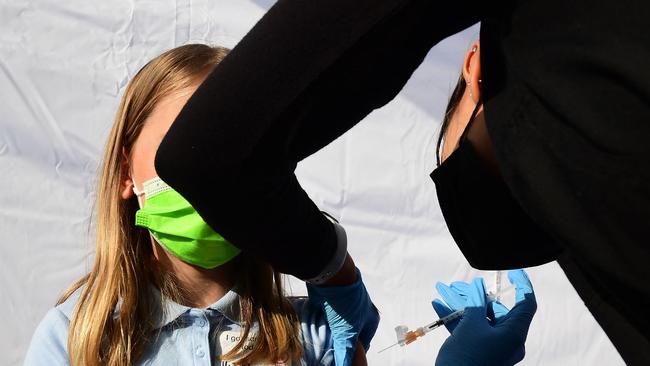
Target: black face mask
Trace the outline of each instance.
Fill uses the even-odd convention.
[[[430,175],[436,186],[439,203],[448,228],[455,241],[468,261],[474,268],[486,270],[497,270],[535,266],[555,260],[560,251],[555,241],[532,221],[517,202],[504,182],[487,168],[470,141],[466,139],[465,135],[474,119],[476,109],[460,140],[459,147],[436,169]]]

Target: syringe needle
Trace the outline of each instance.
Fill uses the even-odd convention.
[[[395,330],[397,334],[398,342],[387,347],[377,352],[379,353],[383,352],[397,345],[405,346],[415,341],[419,338],[422,337],[433,330],[449,322],[461,317],[464,313],[463,309],[451,313],[444,317],[422,327],[420,327],[410,332],[406,326],[397,326]]]
[[[399,342],[397,342],[393,344],[377,352],[380,353],[381,353],[399,344]]]

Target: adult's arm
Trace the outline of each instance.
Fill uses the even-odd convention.
[[[207,223],[236,246],[274,265],[278,270],[305,279],[316,278],[331,267],[337,246],[336,234],[331,223],[325,219],[300,186],[294,174],[296,163],[338,137],[375,109],[390,101],[401,89],[432,46],[442,39],[478,21],[477,8],[468,2],[442,9],[429,0],[339,0],[311,1],[278,1],[210,75],[189,100],[160,145],[156,158],[156,170],[161,177],[191,202]]]

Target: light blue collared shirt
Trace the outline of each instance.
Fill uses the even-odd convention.
[[[162,309],[156,309],[154,316],[157,326],[152,343],[136,365],[157,365],[230,366],[229,362],[219,361],[219,356],[225,353],[237,344],[242,329],[239,320],[239,295],[231,290],[222,298],[205,309],[193,308],[181,305],[169,300],[164,301]],[[25,366],[48,365],[69,365],[67,346],[68,331],[73,311],[81,290],[77,290],[63,303],[50,310],[41,322],[33,335],[25,360]],[[303,356],[300,362],[295,362],[291,365],[314,366],[334,365],[332,336],[322,309],[312,306],[306,298],[291,298],[301,324],[301,338],[303,346]],[[159,298],[160,292],[156,289],[152,293]],[[254,338],[254,334],[247,339],[251,342]],[[254,324],[251,333],[257,329]]]

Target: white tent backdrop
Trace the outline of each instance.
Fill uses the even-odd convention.
[[[145,62],[165,50],[192,41],[232,47],[274,2],[270,0],[181,0],[29,1],[1,0],[0,5],[0,283],[0,365],[20,365],[34,329],[63,289],[89,269],[93,249],[91,216],[98,161],[119,99],[127,82]],[[434,166],[435,138],[446,101],[456,80],[464,51],[478,35],[477,25],[435,47],[401,93],[391,103],[371,115],[337,141],[300,164],[297,175],[318,206],[338,217],[349,233],[349,248],[383,317],[367,357],[371,365],[431,365],[448,332],[442,329],[411,345],[377,355],[377,351],[395,341],[394,325],[419,326],[436,318],[429,302],[435,297],[435,281],[468,280],[480,273],[491,284],[495,274],[471,269],[451,239],[437,204],[435,188],[428,175]],[[540,306],[529,333],[525,365],[616,365],[624,363],[577,295],[556,263],[529,269]],[[304,285],[292,279],[293,293],[305,293]]]

